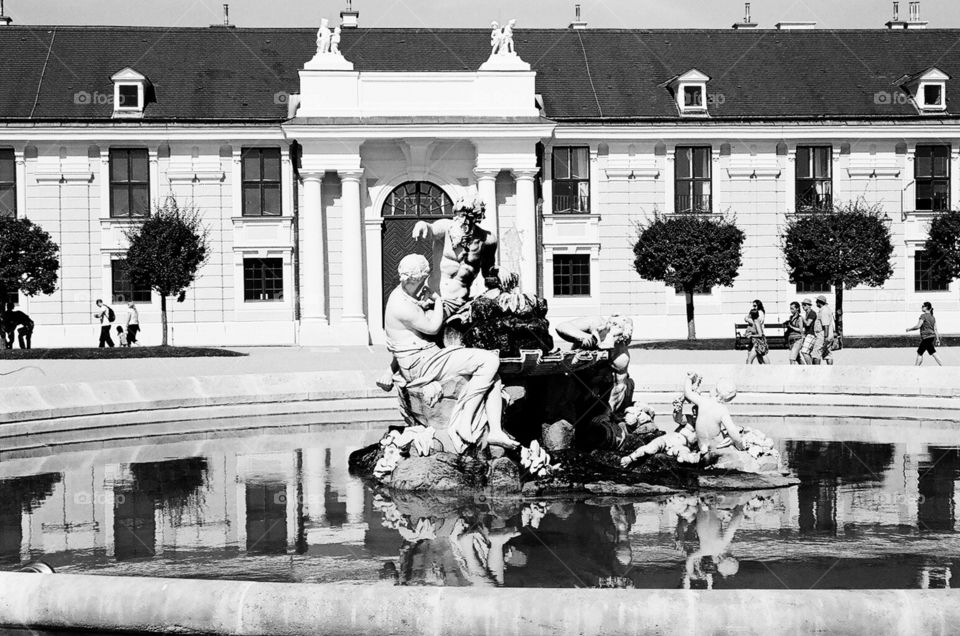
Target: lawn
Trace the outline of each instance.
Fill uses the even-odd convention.
[[[70,359],[80,360],[89,359],[116,359],[161,358],[214,357],[233,357],[246,356],[247,354],[222,348],[200,347],[150,346],[151,347],[79,348],[49,348],[0,350],[0,360]]]

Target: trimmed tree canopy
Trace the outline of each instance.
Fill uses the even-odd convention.
[[[890,231],[880,205],[867,205],[862,200],[837,206],[830,210],[790,218],[784,231],[782,248],[791,282],[810,284],[828,282],[835,287],[836,329],[842,332],[842,313],[843,291],[861,285],[876,287],[883,285],[893,274],[891,259],[893,248]]]
[[[7,292],[21,291],[30,297],[40,293],[50,294],[55,291],[58,278],[59,261],[58,256],[59,248],[52,240],[47,232],[30,220],[5,217],[0,217],[0,299],[4,298]]]
[[[163,329],[163,344],[167,345],[167,327],[166,300],[168,296],[177,296],[178,302],[182,302],[186,289],[194,282],[197,272],[208,257],[207,231],[201,223],[199,211],[195,207],[180,208],[174,196],[170,194],[162,206],[158,206],[153,215],[127,234],[130,245],[126,257],[126,264],[131,279],[134,283],[152,288],[160,294]]]
[[[928,235],[924,248],[931,263],[932,272],[936,277],[948,280],[960,278],[960,211],[948,211],[938,214],[931,222]]]
[[[638,237],[634,249],[636,272],[645,279],[661,281],[684,292],[687,300],[688,338],[695,338],[693,294],[717,286],[732,286],[742,262],[742,247],[746,236],[732,221],[721,217],[688,214],[655,215],[653,219],[638,226]]]

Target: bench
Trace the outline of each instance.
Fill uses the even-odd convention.
[[[767,323],[763,326],[769,348],[774,349],[787,349],[786,330],[781,323]],[[734,348],[737,350],[746,350],[749,346],[750,338],[747,337],[746,332],[748,327],[747,323],[739,322],[735,324],[735,339]]]

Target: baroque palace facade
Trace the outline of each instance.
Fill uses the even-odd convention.
[[[520,273],[523,289],[548,299],[552,318],[613,312],[633,316],[638,339],[685,336],[684,296],[658,282],[640,279],[632,267],[636,223],[655,213],[732,213],[748,237],[736,285],[696,296],[697,327],[700,337],[728,337],[755,297],[765,302],[769,322],[786,318],[790,300],[831,291],[828,286],[799,289],[788,280],[779,246],[782,229],[789,217],[858,198],[884,206],[894,240],[894,276],[881,288],[856,288],[844,296],[846,334],[899,333],[914,320],[922,300],[933,302],[945,332],[960,318],[957,282],[932,279],[922,246],[933,213],[960,205],[960,107],[956,106],[960,60],[953,50],[960,30],[680,30],[522,29],[512,33],[516,54],[492,54],[490,30],[356,29],[356,13],[348,13],[334,50],[312,29],[278,29],[0,26],[0,213],[29,218],[46,229],[61,248],[60,283],[54,295],[14,299],[36,320],[39,346],[91,345],[98,331],[91,314],[97,297],[115,306],[121,320],[127,300],[138,304],[145,344],[159,342],[159,297],[132,286],[124,271],[125,233],[170,193],[201,210],[212,252],[183,303],[168,303],[174,344],[361,344],[382,342],[383,298],[396,282],[396,263],[405,253],[430,249],[409,238],[414,222],[448,216],[456,200],[480,197],[487,205],[485,224],[500,236],[499,263]]]

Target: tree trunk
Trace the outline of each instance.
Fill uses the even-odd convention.
[[[687,340],[696,340],[696,333],[694,315],[694,310],[693,287],[685,287],[684,290],[686,305],[686,312],[688,332]]]
[[[168,346],[168,332],[167,309],[167,299],[165,295],[161,294],[161,309],[162,331],[162,346]]]

